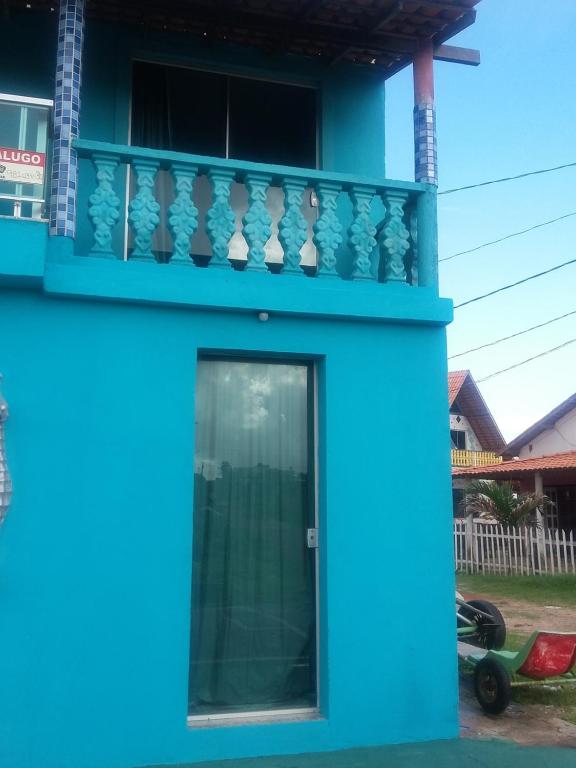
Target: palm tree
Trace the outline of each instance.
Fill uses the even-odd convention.
[[[547,496],[537,493],[518,493],[512,483],[508,481],[500,483],[488,480],[478,480],[470,483],[465,490],[465,495],[462,503],[465,507],[466,513],[482,518],[494,519],[502,525],[509,526],[522,525],[533,521],[536,510],[541,509],[547,504],[551,503]]]

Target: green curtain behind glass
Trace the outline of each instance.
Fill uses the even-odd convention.
[[[306,365],[212,360],[198,361],[197,391],[190,699],[191,713],[236,711],[315,705],[315,633],[314,564],[311,551],[306,547],[306,529],[309,525],[312,478],[309,471],[309,445],[310,435],[308,369]]]

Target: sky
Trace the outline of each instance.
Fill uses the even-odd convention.
[[[439,191],[576,161],[576,66],[575,59],[576,1],[559,0],[549,7],[540,0],[483,0],[477,7],[477,23],[448,42],[481,50],[480,67],[434,62],[438,137]],[[439,258],[445,257],[576,210],[576,167],[554,172],[439,197]],[[576,216],[440,264],[440,292],[458,303],[576,257]],[[453,355],[576,309],[576,263],[543,277],[455,311],[454,323],[448,328],[448,355]],[[576,343],[478,385],[505,438],[509,441],[576,391]],[[470,369],[476,380],[576,337],[576,315],[478,352],[449,360],[449,370]],[[412,112],[413,102],[411,67],[387,82],[387,177],[413,179]]]

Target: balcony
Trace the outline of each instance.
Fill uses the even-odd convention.
[[[486,451],[479,451],[451,449],[451,462],[452,466],[461,467],[479,467],[502,463],[502,457],[494,452]]]
[[[88,18],[84,19],[84,3],[61,2],[59,15],[42,2],[32,15],[10,1],[15,18],[13,69],[38,73],[23,93],[54,104],[51,129],[46,154],[46,205],[41,191],[4,200],[0,223],[4,252],[0,257],[0,279],[35,280],[47,293],[142,302],[160,302],[205,308],[443,325],[451,321],[451,303],[437,297],[436,174],[434,103],[430,90],[433,58],[453,58],[458,52],[443,43],[474,20],[474,0],[428,11],[423,25],[421,10],[396,3],[386,14],[359,1],[337,11],[325,0],[303,16],[294,3],[260,8],[244,2],[223,3],[228,12],[214,11],[208,3],[191,1],[176,16],[155,2],[156,13],[141,15],[139,3],[88,4]],[[415,176],[421,184],[384,179],[385,116],[384,81],[409,64],[414,64],[415,82]],[[283,152],[249,152],[240,140],[241,125],[260,149],[253,127],[259,125],[265,137],[294,132],[297,125],[308,126],[299,146],[306,153],[293,160]],[[168,124],[187,141],[148,138],[144,129],[148,93],[154,96],[155,129]],[[271,109],[269,99],[255,99],[252,82],[275,86],[282,107]],[[46,20],[53,13],[53,44],[59,47],[56,61],[46,51]],[[197,129],[203,113],[211,118],[193,141],[187,120]],[[313,95],[294,106],[288,87]],[[138,148],[158,145],[199,154]],[[138,77],[150,67],[158,69],[153,79]],[[47,132],[42,128],[32,138],[46,142]],[[249,157],[261,164],[220,158]],[[192,88],[191,71],[204,86]],[[276,160],[305,167],[268,165]],[[5,146],[24,146],[18,136]],[[304,121],[303,102],[313,106]]]
[[[290,315],[446,325],[453,315],[450,301],[437,297],[436,192],[432,185],[303,168],[232,160],[81,139],[73,142],[79,158],[78,202],[76,214],[76,238],[47,237],[47,222],[12,218],[0,221],[8,246],[0,262],[0,274],[38,279],[49,294],[170,304],[220,310],[268,312]]]
[[[451,303],[438,297],[436,282],[436,191],[430,185],[294,167],[248,162],[79,139],[74,142],[80,160],[76,242],[65,242],[66,255],[48,255],[44,283],[47,292],[142,301],[159,301],[214,309],[251,310],[293,314],[445,324],[451,320]]]
[[[350,175],[240,161],[80,140],[75,143],[80,157],[92,160],[95,174],[85,207],[78,215],[91,221],[91,241],[86,256],[222,270],[416,286],[427,286],[434,281],[434,240],[429,238],[435,224],[430,188],[416,183],[357,178]],[[244,194],[244,205],[232,202]],[[118,182],[129,178],[128,184]]]

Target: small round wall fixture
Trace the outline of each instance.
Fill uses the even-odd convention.
[[[262,322],[267,322],[269,319],[269,313],[264,311],[262,311],[258,313],[258,319]]]
[[[9,507],[12,495],[12,484],[8,469],[5,446],[4,431],[4,426],[8,416],[8,406],[0,391],[0,524],[2,523]]]

